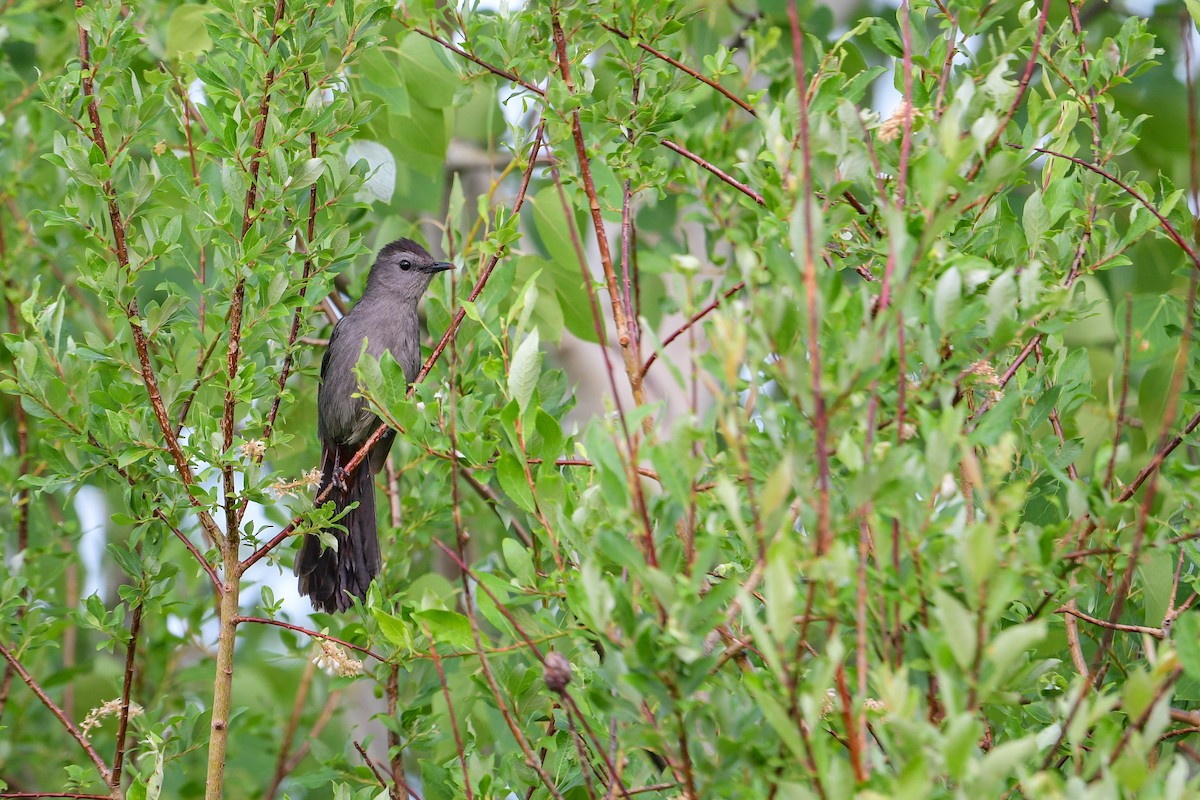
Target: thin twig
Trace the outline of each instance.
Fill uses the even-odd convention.
[[[240,615],[234,618],[235,624],[252,623],[273,626],[282,628],[306,635],[313,638],[321,639],[335,643],[361,653],[383,663],[387,663],[387,659],[362,646],[354,644],[340,638],[294,624],[268,618]]]
[[[485,61],[448,40],[439,36],[434,32],[425,30],[417,26],[405,18],[393,13],[393,18],[410,30],[435,42],[455,54],[472,62],[494,74],[520,86],[540,96],[545,96],[545,91],[539,87],[500,67]]]
[[[821,319],[820,315],[815,261],[813,252],[815,227],[810,200],[813,195],[812,160],[809,138],[808,104],[802,89],[806,84],[805,77],[803,33],[800,26],[795,0],[789,0],[788,11],[792,40],[795,77],[799,100],[799,125],[803,172],[798,201],[801,205],[806,247],[805,252],[796,254],[803,262],[803,280],[809,329],[807,346],[813,398],[811,417],[815,435],[816,455],[818,466],[817,509],[817,535],[816,554],[819,558],[827,552],[832,543],[832,534],[830,518],[830,499],[831,479],[827,444],[828,422],[822,385],[822,364],[820,344]]]
[[[746,184],[734,178],[723,170],[679,144],[669,139],[663,138],[660,143],[665,147],[687,158],[717,177],[730,186],[753,200],[757,204],[765,208],[766,204],[764,197]]]
[[[294,697],[292,710],[280,746],[272,779],[268,789],[263,795],[266,800],[272,800],[287,773],[285,769],[311,687],[316,669],[316,661],[309,658]]]
[[[120,788],[126,745],[126,739],[130,714],[130,707],[132,683],[135,669],[135,661],[144,607],[139,600],[134,608],[130,626],[130,639],[127,648],[116,745],[112,771],[112,785]]]
[[[571,131],[582,183],[586,195],[602,268],[611,302],[613,317],[634,403],[638,406],[644,405],[645,399],[640,373],[640,359],[637,342],[629,333],[630,329],[614,265],[582,128],[580,109],[576,108],[571,113]],[[571,95],[576,95],[576,87],[572,78],[566,38],[557,9],[552,7],[551,24],[560,75]],[[646,416],[644,427],[648,435],[652,430],[653,420]]]
[[[42,703],[59,721],[66,730],[83,749],[99,773],[104,783],[116,791],[112,778],[112,774],[90,742],[61,709],[45,692],[35,678],[24,668],[16,657],[4,644],[0,642],[0,654],[13,669],[17,675],[29,687]]]
[[[1159,222],[1167,236],[1186,253],[1195,268],[1200,269],[1200,256],[1165,216],[1141,194],[1124,182],[1101,167],[1080,158],[1041,147],[1032,147],[1032,151],[1069,161],[1102,177],[1120,188],[1153,215]]]
[[[1065,606],[1058,609],[1056,613],[1066,614],[1100,627],[1117,631],[1148,635],[1158,639],[1165,639],[1163,629],[1154,627],[1116,623],[1094,617],[1076,609]]]
[[[636,43],[637,47],[676,68],[713,89],[733,102],[752,116],[758,116],[754,107],[714,80],[685,65],[669,55],[658,50],[639,39]],[[632,38],[621,30],[606,23],[601,23],[605,29],[628,41]]]
[[[379,771],[373,761],[369,756],[361,743],[357,740],[352,740],[353,745],[384,790],[390,790],[385,778]]]
[[[1124,347],[1121,375],[1121,393],[1118,403],[1117,414],[1114,432],[1111,442],[1112,449],[1106,470],[1104,481],[1102,487],[1110,490],[1113,484],[1115,469],[1125,417],[1130,379],[1130,371],[1132,348],[1132,296],[1127,293],[1125,299],[1126,305]]]
[[[658,349],[649,356],[641,367],[641,374],[644,378],[650,367],[658,358],[660,353],[664,352],[669,345],[713,311],[725,300],[742,290],[746,285],[745,281],[739,281],[703,308],[696,312],[681,326],[663,339]]]
[[[143,328],[136,297],[127,303],[124,309],[138,356],[141,375],[152,409],[181,479],[202,526],[215,541],[222,541],[222,535],[211,515],[196,493],[194,474],[171,425],[150,358],[147,336]],[[111,168],[111,162],[99,111],[101,101],[94,88],[94,70],[90,56],[89,33],[79,25],[78,35],[82,90],[91,125],[88,137]],[[122,271],[130,271],[130,265],[126,240],[126,227],[118,205],[117,194],[112,179],[102,181],[101,188],[106,201],[112,232],[115,256]],[[83,9],[84,0],[75,0],[76,9]]]

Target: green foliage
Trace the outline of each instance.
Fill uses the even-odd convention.
[[[807,3],[763,2],[752,16],[729,4],[531,2],[501,14],[468,4],[91,2],[74,11],[34,0],[9,6],[0,32],[0,270],[7,312],[0,369],[1,524],[8,567],[0,583],[0,787],[135,797],[403,797],[402,780],[422,797],[1180,797],[1192,795],[1200,684],[1197,643],[1195,249],[1187,185],[1196,124],[1178,122],[1185,92],[1180,19],[1196,5],[1167,3],[1148,21],[1085,4],[917,1],[881,16],[840,19]],[[432,341],[453,334],[412,388],[391,356],[359,363],[361,392],[398,435],[379,508],[386,566],[364,603],[346,616],[298,618],[271,579],[291,580],[292,534],[315,535],[332,513],[310,502],[316,369],[335,300],[357,295],[371,252],[395,236],[430,237],[460,268],[433,288],[424,308]],[[108,508],[100,592],[82,596],[96,494]],[[895,110],[869,111],[881,88],[895,90]]]

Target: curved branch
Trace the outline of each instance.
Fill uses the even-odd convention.
[[[669,55],[658,50],[642,41],[636,40],[636,46],[646,52],[667,63],[708,86],[726,97],[752,116],[757,117],[757,113],[753,106],[730,91],[716,81],[702,74],[680,62]],[[602,27],[614,34],[628,41],[632,40],[630,35],[617,28],[606,23],[601,23]]]
[[[87,739],[65,713],[45,692],[9,649],[0,642],[0,654],[14,671],[84,750],[101,776],[105,784],[112,787],[112,773]]]

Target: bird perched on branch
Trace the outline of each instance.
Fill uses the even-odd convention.
[[[382,469],[396,434],[390,430],[353,471],[346,468],[380,423],[364,398],[354,396],[358,389],[354,368],[363,350],[378,360],[386,350],[400,364],[409,385],[414,381],[421,365],[418,303],[436,273],[453,268],[451,263],[435,261],[422,246],[405,237],[383,247],[369,273],[365,290],[359,301],[335,326],[321,365],[321,381],[318,391],[318,435],[322,444],[321,473],[318,496],[330,487],[329,498],[340,513],[356,503],[330,530],[338,546],[325,548],[315,532],[305,537],[295,562],[300,594],[309,596],[314,608],[327,612],[344,611],[352,605],[351,596],[365,598],[369,584],[382,567],[375,506],[374,475]]]

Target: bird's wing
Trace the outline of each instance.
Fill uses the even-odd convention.
[[[341,324],[345,317],[342,317],[334,326],[324,352],[321,364],[320,375],[323,380],[325,377],[334,343],[338,336]]]

